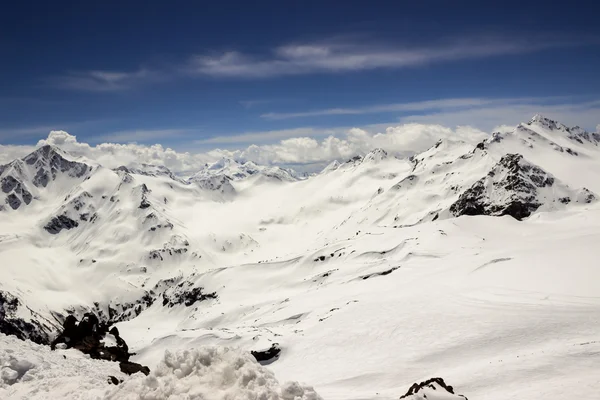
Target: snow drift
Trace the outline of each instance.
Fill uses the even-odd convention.
[[[128,378],[119,371],[118,364],[107,361],[93,360],[74,350],[60,350],[52,351],[47,347],[0,334],[0,398],[19,400],[52,399],[63,398],[71,400],[263,400],[322,400],[312,387],[302,385],[296,382],[279,383],[272,372],[262,366],[248,353],[234,348],[210,346],[175,352],[166,351],[163,360],[148,377],[138,373]],[[110,377],[114,377],[119,384],[115,387]]]

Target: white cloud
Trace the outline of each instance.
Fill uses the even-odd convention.
[[[28,154],[35,150],[35,146],[25,145],[0,145],[0,165],[6,164],[18,158],[22,158]]]
[[[194,141],[197,144],[203,145],[212,144],[238,144],[257,143],[272,142],[275,140],[293,137],[306,136],[311,136],[309,137],[332,135],[340,134],[349,129],[348,127],[328,128],[300,127],[302,128],[297,128],[256,132],[249,132],[237,134],[223,135]]]
[[[47,144],[55,145],[76,156],[82,156],[95,161],[109,168],[114,168],[122,165],[131,166],[143,163],[163,165],[178,173],[189,173],[197,171],[205,163],[215,158],[202,153],[192,154],[185,152],[177,152],[170,148],[166,148],[159,144],[149,146],[134,144],[101,143],[94,146],[77,141],[75,136],[63,131],[51,131],[47,139],[38,141],[37,147]]]
[[[551,48],[566,47],[584,44],[588,41],[554,40],[539,38],[528,40],[521,38],[496,38],[484,37],[477,40],[467,39],[424,47],[377,46],[371,43],[367,45],[329,41],[318,43],[284,45],[273,49],[267,57],[260,57],[247,55],[237,51],[230,51],[217,56],[205,55],[196,55],[191,58],[187,69],[190,73],[220,77],[264,78],[315,73],[329,73],[367,70],[383,68],[402,68],[442,62],[533,52]]]
[[[51,131],[47,138],[39,141],[37,147],[49,144],[57,146],[76,156],[84,157],[113,169],[121,165],[132,166],[142,163],[164,165],[176,173],[186,175],[198,171],[205,163],[217,160],[222,157],[230,157],[242,161],[253,161],[260,164],[275,165],[296,165],[300,171],[311,165],[323,165],[335,159],[346,159],[358,154],[363,154],[377,147],[383,148],[390,152],[404,155],[425,149],[441,138],[451,138],[475,142],[486,136],[484,132],[468,127],[448,128],[438,125],[407,124],[380,130],[372,130],[355,128],[335,130],[335,135],[331,134],[320,139],[306,136],[287,137],[277,143],[261,145],[254,144],[238,150],[229,150],[217,149],[206,152],[179,152],[170,148],[166,148],[159,144],[151,145],[103,143],[95,145],[79,142],[75,136],[63,131]],[[34,146],[0,146],[0,163],[6,163],[13,159],[21,157],[34,150]]]

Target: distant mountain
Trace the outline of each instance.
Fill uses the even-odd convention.
[[[92,167],[86,164],[72,160],[68,155],[58,148],[50,145],[45,145],[23,158],[15,160],[6,165],[0,166],[0,183],[4,199],[5,206],[0,204],[0,209],[7,206],[15,210],[24,205],[28,205],[42,192],[47,188],[53,188],[60,191],[61,187],[68,191],[69,186],[81,181],[92,171]]]
[[[132,174],[142,175],[154,177],[163,176],[169,177],[173,180],[178,182],[185,183],[185,181],[174,174],[166,167],[164,166],[149,164],[142,164],[138,167],[133,167],[129,168],[124,166],[121,166],[115,169],[117,171],[123,171]]]
[[[384,149],[376,148],[364,155],[365,156],[357,155],[342,163],[336,160],[335,160],[325,167],[321,172],[321,174],[327,173],[333,171],[340,169],[344,169],[348,168],[357,167],[364,164],[374,163],[374,164],[386,159],[390,156],[388,154]]]
[[[189,181],[196,181],[211,176],[224,176],[233,181],[239,181],[250,177],[259,175],[278,180],[292,182],[298,180],[299,176],[292,170],[274,166],[260,166],[250,161],[243,163],[238,162],[230,158],[224,157],[213,163],[204,165],[206,166],[189,178]]]

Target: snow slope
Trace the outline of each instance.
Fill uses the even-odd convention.
[[[537,116],[510,132],[496,133],[477,145],[446,140],[409,159],[399,159],[381,149],[328,166],[322,173],[303,180],[269,177],[267,168],[221,160],[184,182],[161,167],[112,170],[74,159],[87,167],[80,177],[65,170],[41,189],[34,184],[35,170],[19,175],[19,184],[33,195],[29,204],[12,188],[24,205],[0,211],[0,255],[4,261],[0,291],[6,299],[0,307],[6,321],[24,337],[51,337],[66,314],[91,310],[114,322],[136,356],[132,359],[159,371],[165,352],[218,345],[257,351],[278,342],[283,353],[266,367],[282,379],[309,382],[325,400],[396,399],[413,384],[438,375],[470,399],[538,398],[542,399],[593,398],[600,385],[597,369],[600,351],[600,275],[594,250],[600,238],[599,172],[600,146],[596,135]],[[122,386],[141,391],[143,378]],[[0,168],[4,179],[15,164]]]

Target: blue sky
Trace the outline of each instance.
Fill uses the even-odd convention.
[[[600,28],[594,2],[504,2],[495,7],[484,2],[450,1],[295,1],[221,2],[161,1],[51,2],[21,1],[5,5],[0,18],[0,144],[29,144],[47,136],[50,130],[63,129],[90,143],[113,142],[159,143],[179,150],[240,147],[253,143],[268,143],[291,137],[336,134],[354,126],[374,130],[406,122],[439,123],[450,127],[468,124],[487,131],[500,124],[515,124],[538,112],[593,130],[600,121]]]

